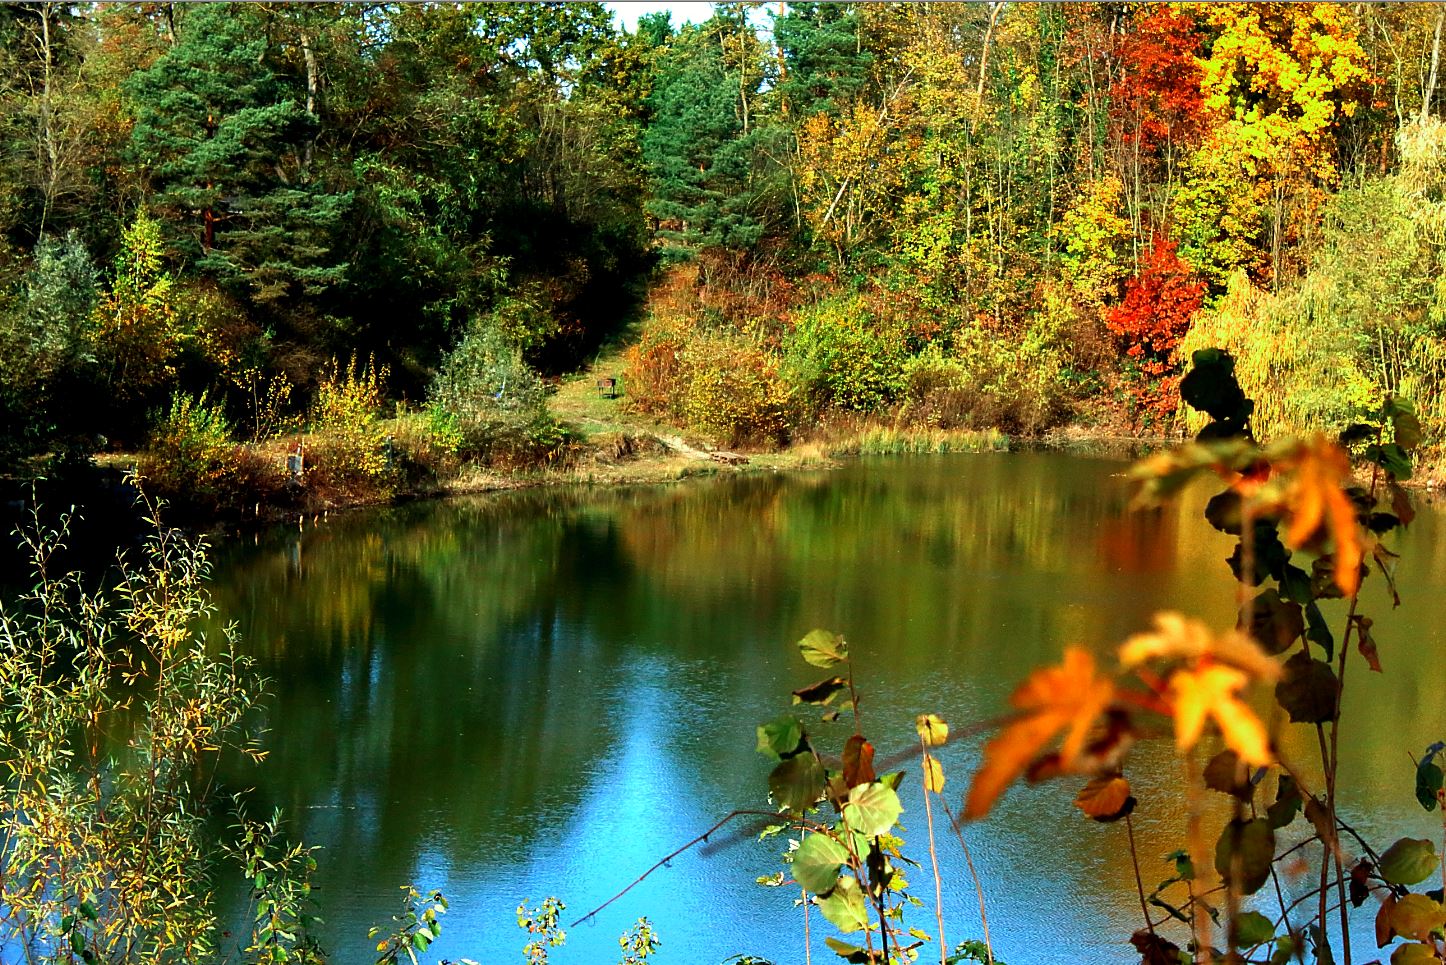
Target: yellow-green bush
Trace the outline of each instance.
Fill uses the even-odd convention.
[[[154,492],[163,496],[214,505],[234,486],[240,465],[238,450],[229,422],[220,406],[209,403],[205,392],[198,396],[177,392],[172,397],[169,409],[156,417],[148,443],[139,460],[140,472]]]
[[[689,427],[725,444],[783,442],[788,434],[790,409],[788,388],[780,377],[776,361],[753,340],[738,334],[715,334],[695,337],[680,358],[682,388],[679,407],[681,415]]]
[[[384,433],[379,420],[383,397],[381,385],[386,375],[386,368],[378,369],[370,359],[363,368],[353,358],[344,369],[336,360],[317,389],[310,415],[311,434],[307,451],[307,482],[308,486],[356,491],[385,485],[389,468],[384,446]]]
[[[825,299],[797,314],[792,331],[783,340],[783,376],[804,408],[816,412],[829,407],[858,411],[875,411],[894,402],[902,387],[901,368],[907,356],[905,332],[885,330],[860,295],[845,294]]]

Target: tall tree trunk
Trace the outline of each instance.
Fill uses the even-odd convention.
[[[1446,7],[1442,7],[1438,13],[1434,33],[1430,65],[1427,79],[1423,87],[1420,117],[1423,120],[1431,114],[1435,88],[1437,84],[1443,26],[1446,22]]]
[[[320,76],[314,46],[310,33],[304,28],[300,32],[300,41],[306,72],[306,97],[305,110],[312,124],[312,130],[304,145],[302,160],[302,182],[307,181],[314,154],[314,150],[319,131],[318,103],[320,83]]]

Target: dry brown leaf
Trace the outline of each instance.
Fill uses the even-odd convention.
[[[1119,776],[1093,778],[1079,792],[1074,803],[1087,817],[1095,819],[1110,818],[1118,814],[1124,807],[1130,795],[1130,786],[1127,780]]]
[[[984,816],[1007,787],[1022,774],[1033,758],[1055,737],[1064,731],[1059,757],[1062,771],[1073,768],[1092,726],[1108,706],[1114,694],[1113,680],[1098,674],[1093,656],[1083,648],[1071,647],[1066,650],[1062,665],[1035,670],[1011,696],[1011,704],[1023,715],[1004,729],[984,747],[984,760],[971,785],[964,809],[964,820],[974,820]]]
[[[1182,751],[1192,748],[1199,740],[1207,717],[1213,718],[1219,727],[1226,745],[1252,766],[1266,766],[1273,761],[1265,728],[1251,708],[1236,696],[1248,681],[1246,675],[1233,667],[1211,663],[1195,669],[1177,671],[1170,677],[1170,692],[1173,699],[1177,746]]]

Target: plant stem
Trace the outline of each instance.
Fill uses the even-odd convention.
[[[1155,925],[1149,912],[1143,889],[1143,885],[1131,815],[1127,814],[1125,818],[1134,873],[1140,905],[1148,930],[1152,937],[1156,937]]]
[[[946,803],[941,801],[944,805],[945,811],[963,852],[977,895],[988,965],[993,965],[994,961],[984,894],[980,880],[973,862],[971,853],[963,836],[961,825]]]
[[[941,965],[946,965],[948,946],[945,938],[942,899],[942,884],[938,861],[932,812],[931,795],[927,779],[929,762],[933,759],[927,750],[922,735],[919,742],[923,750],[923,761],[926,778],[924,789],[924,797],[931,863],[936,895],[936,917]]]

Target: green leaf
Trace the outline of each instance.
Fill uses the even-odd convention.
[[[845,933],[849,933],[865,929],[869,922],[866,900],[857,880],[849,875],[839,877],[838,882],[829,894],[818,899],[818,906],[825,918]]]
[[[849,803],[843,808],[843,817],[850,828],[859,833],[870,836],[882,835],[891,830],[903,809],[896,792],[882,781],[855,786],[849,793]]]
[[[1437,871],[1439,867],[1439,858],[1431,841],[1427,839],[1402,838],[1394,843],[1381,855],[1378,870],[1382,877],[1391,884],[1408,886],[1420,883]]]
[[[1401,445],[1393,443],[1382,445],[1369,445],[1365,451],[1365,459],[1378,465],[1398,481],[1406,481],[1411,478],[1412,468],[1410,456]]]
[[[804,812],[820,798],[824,791],[826,780],[825,771],[812,753],[797,754],[781,763],[769,774],[769,787],[774,800],[778,805],[798,813]]]
[[[1390,417],[1394,431],[1396,444],[1405,450],[1413,450],[1420,446],[1422,435],[1421,424],[1413,406],[1405,400],[1395,400],[1395,405]]]
[[[1235,921],[1236,937],[1240,947],[1249,948],[1270,941],[1274,938],[1275,931],[1273,923],[1263,914],[1253,911],[1247,911],[1237,915]]]
[[[836,695],[847,689],[847,683],[843,677],[833,676],[793,691],[793,704],[806,703],[822,706],[831,703]]]
[[[1283,569],[1280,584],[1281,595],[1286,599],[1303,606],[1311,603],[1312,599],[1310,575],[1304,570],[1292,564],[1287,564]]]
[[[804,730],[803,725],[797,718],[790,715],[784,715],[770,722],[756,727],[758,752],[779,760],[792,756],[803,748]]]
[[[823,668],[829,668],[848,660],[847,644],[843,636],[821,629],[815,629],[797,643],[804,660],[811,665]]]
[[[432,941],[432,937],[428,932],[418,931],[413,933],[411,941],[413,946],[419,951],[425,951]]]
[[[1267,819],[1272,829],[1279,829],[1289,825],[1300,812],[1303,802],[1300,792],[1293,778],[1283,773],[1278,780],[1276,801],[1267,809]]]
[[[1340,445],[1347,447],[1365,442],[1375,438],[1378,431],[1375,426],[1362,423],[1356,423],[1348,426],[1340,433],[1339,438]]]
[[[1333,720],[1337,718],[1339,689],[1336,677],[1329,665],[1301,651],[1293,655],[1284,665],[1281,679],[1274,688],[1277,702],[1287,711],[1292,722],[1319,723]]]
[[[1443,786],[1443,772],[1441,768],[1429,760],[1424,760],[1417,766],[1415,791],[1418,802],[1428,811],[1435,810],[1438,804],[1437,794]]]
[[[1205,519],[1216,529],[1226,534],[1240,536],[1242,531],[1241,497],[1235,490],[1229,489],[1217,494],[1208,501],[1204,513]]]
[[[1216,846],[1215,867],[1222,878],[1228,878],[1232,872],[1232,866],[1238,864],[1239,883],[1242,894],[1249,895],[1260,889],[1268,879],[1274,852],[1274,834],[1268,822],[1261,817],[1246,821],[1232,821],[1224,828]]]
[[[1333,636],[1317,604],[1313,600],[1304,607],[1307,621],[1306,639],[1321,647],[1328,659],[1332,659],[1335,644]]]
[[[807,835],[793,856],[792,868],[795,880],[808,891],[821,895],[830,891],[838,881],[840,866],[848,862],[849,854],[845,846],[829,835],[821,833]]]
[[[828,935],[825,939],[826,945],[845,961],[852,963],[867,963],[871,960],[865,948],[848,943]]]

